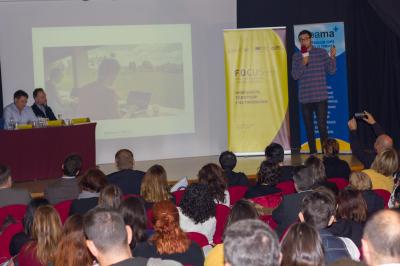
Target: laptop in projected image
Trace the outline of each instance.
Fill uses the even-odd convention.
[[[129,112],[131,116],[137,116],[135,115],[146,113],[148,110],[149,105],[151,98],[151,93],[149,92],[135,91],[130,91],[127,98],[127,105]]]

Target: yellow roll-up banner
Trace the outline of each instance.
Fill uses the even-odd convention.
[[[289,113],[288,106],[288,82],[287,59],[285,44],[286,28],[280,28],[224,30],[225,60],[228,132],[228,149],[236,153],[258,153],[263,152],[266,146],[272,142],[280,143],[286,151],[290,149]]]

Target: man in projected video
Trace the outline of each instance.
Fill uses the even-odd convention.
[[[120,114],[118,108],[118,102],[117,95],[112,87],[120,71],[120,63],[115,59],[111,58],[107,58],[102,60],[98,68],[96,80],[80,88],[73,92],[73,96],[76,96],[78,100],[77,113],[83,116],[87,116],[94,120],[102,120],[119,118]]]

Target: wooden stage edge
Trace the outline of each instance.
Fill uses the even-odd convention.
[[[135,169],[146,171],[151,166],[155,164],[161,164],[167,171],[168,181],[171,185],[183,177],[186,177],[190,180],[196,180],[197,174],[201,167],[208,163],[218,163],[218,155],[210,156],[192,157],[169,159],[142,161],[136,161]],[[248,178],[254,179],[259,166],[264,158],[263,156],[250,156],[248,157],[239,157],[235,171],[243,172],[250,177]],[[40,180],[21,182],[15,182],[13,186],[19,188],[24,188],[29,190],[33,197],[38,197],[42,196],[45,187],[55,179],[48,179],[46,180]],[[298,155],[285,155],[284,162],[285,165],[301,165],[309,156],[305,154],[300,154]],[[350,154],[343,154],[338,157],[348,162],[353,172],[354,171],[358,171],[363,169],[363,165],[355,157]],[[102,164],[97,166],[106,174],[116,171],[114,164]],[[317,156],[322,158],[322,154]]]

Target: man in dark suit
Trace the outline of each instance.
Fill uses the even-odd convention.
[[[78,155],[74,154],[68,156],[64,161],[62,168],[63,172],[63,176],[53,183],[47,186],[44,192],[45,197],[51,204],[55,204],[67,200],[76,199],[80,191],[78,184],[77,176],[80,172],[82,165],[82,158]]]
[[[131,194],[140,194],[140,189],[143,177],[145,173],[138,170],[134,170],[135,163],[133,154],[130,150],[126,149],[121,149],[116,153],[115,158],[115,162],[116,166],[119,171],[112,173],[107,176],[107,179],[110,184],[114,184],[120,187],[124,195]]]
[[[57,119],[54,114],[52,110],[47,104],[47,99],[46,94],[42,88],[36,88],[33,92],[34,103],[31,108],[36,116],[36,117],[41,118],[47,118],[50,120],[55,120]]]
[[[278,225],[276,229],[278,236],[281,236],[290,225],[298,220],[298,214],[301,208],[301,204],[304,197],[312,192],[311,188],[313,187],[315,181],[309,168],[301,168],[293,177],[294,182],[297,193],[286,195],[284,196],[282,201],[278,207],[273,211],[272,216],[274,220]]]
[[[12,181],[10,168],[4,165],[0,165],[0,207],[17,204],[22,204],[26,205],[30,202],[31,198],[31,197],[28,191],[20,189],[12,188]]]

